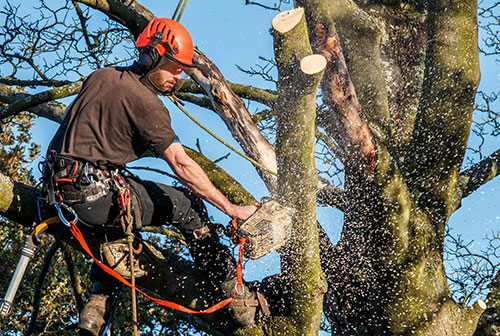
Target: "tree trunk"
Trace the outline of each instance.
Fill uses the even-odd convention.
[[[327,287],[320,266],[316,214],[316,197],[317,177],[314,152],[315,130],[316,93],[326,65],[326,59],[320,55],[313,55],[308,38],[303,8],[293,10],[281,13],[273,19],[275,57],[277,62],[279,78],[278,94],[280,103],[277,116],[278,194],[286,205],[297,210],[292,222],[293,228],[289,243],[281,253],[282,271],[291,291],[291,317],[294,327],[294,335],[316,335],[320,324],[323,294]]]

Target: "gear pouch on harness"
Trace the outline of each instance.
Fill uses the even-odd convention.
[[[80,161],[68,156],[59,154],[52,151],[48,156],[44,164],[44,173],[43,178],[45,186],[45,191],[47,203],[51,205],[57,202],[63,202],[72,207],[79,217],[81,221],[87,224],[95,226],[113,225],[118,217],[120,213],[116,200],[113,181],[111,174],[105,170],[99,169],[88,163]]]
[[[61,200],[70,205],[77,203],[93,202],[109,194],[112,184],[111,176],[104,170],[97,168],[90,164],[75,159],[69,156],[58,154],[53,151],[48,155],[44,165],[44,172],[43,179],[45,183],[50,205]],[[50,201],[51,199],[55,199],[55,201]]]

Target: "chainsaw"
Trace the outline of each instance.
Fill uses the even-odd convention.
[[[247,238],[244,248],[244,256],[251,259],[258,259],[269,253],[278,249],[284,245],[290,236],[292,216],[296,210],[281,205],[276,201],[264,198],[261,205],[255,213],[246,220],[238,223],[237,227],[233,231],[231,236],[238,238]]]

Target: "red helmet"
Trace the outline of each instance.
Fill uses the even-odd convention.
[[[191,37],[186,28],[176,21],[168,18],[155,18],[149,22],[149,23],[144,30],[139,36],[135,44],[138,47],[146,47],[153,43],[156,50],[161,58],[165,57],[183,66],[190,67],[194,66],[192,61],[194,49]]]

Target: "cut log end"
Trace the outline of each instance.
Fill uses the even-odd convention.
[[[300,67],[303,73],[307,74],[308,75],[313,75],[318,73],[324,70],[326,66],[327,62],[324,56],[317,54],[313,54],[315,55],[310,55],[303,58],[300,63]]]
[[[485,310],[486,310],[487,306],[487,304],[482,300],[478,300],[474,305],[476,309]]]
[[[282,34],[288,32],[294,28],[300,21],[304,14],[304,9],[300,7],[294,9],[282,12],[277,15],[272,21],[272,27],[278,32]]]

